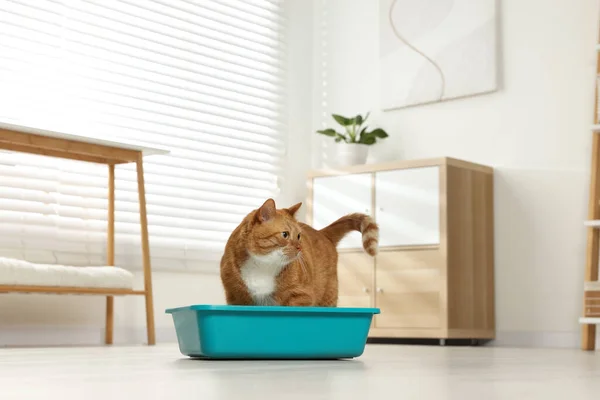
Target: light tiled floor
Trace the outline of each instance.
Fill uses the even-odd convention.
[[[273,400],[288,399],[396,399],[443,400],[550,399],[573,400],[600,399],[600,352],[592,353],[575,350],[525,349],[368,345],[364,355],[358,359],[342,361],[211,361],[191,360],[183,357],[174,345],[161,345],[154,347],[108,347],[29,349],[0,349],[0,400],[23,399],[104,399],[174,399],[178,400],[197,399]]]

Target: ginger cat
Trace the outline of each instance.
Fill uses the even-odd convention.
[[[378,245],[378,227],[369,215],[356,213],[344,216],[321,230],[316,230],[306,224],[297,221],[294,216],[303,203],[299,203],[287,209],[277,209],[274,200],[268,199],[261,207],[249,213],[232,233],[227,243],[220,265],[220,273],[226,296],[227,303],[231,305],[264,305],[336,307],[338,298],[338,287],[337,268],[338,256],[336,247],[340,240],[348,233],[355,230],[361,232],[364,251],[373,256],[376,254]]]

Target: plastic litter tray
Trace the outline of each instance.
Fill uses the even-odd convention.
[[[379,314],[380,310],[376,308],[254,306],[203,305],[191,306],[167,309],[166,313],[172,314],[181,353],[187,356],[194,357],[218,359],[333,359],[358,357],[363,353],[373,315]]]

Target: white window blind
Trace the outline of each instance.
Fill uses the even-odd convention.
[[[286,141],[283,121],[284,59],[284,21],[281,2],[233,0],[207,1],[159,0],[4,0],[0,2],[0,122],[68,133],[126,141],[169,149],[171,154],[146,157],[144,163],[151,251],[153,268],[191,268],[206,260],[217,260],[229,235],[246,213],[277,193]],[[0,152],[0,255],[21,257],[36,262],[55,262],[79,265],[105,263],[108,171],[106,166],[10,152]],[[125,268],[141,266],[140,235],[135,165],[123,165],[116,168],[116,262]]]

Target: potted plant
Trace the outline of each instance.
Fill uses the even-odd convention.
[[[367,126],[363,127],[370,113],[367,113],[364,117],[360,114],[350,118],[335,114],[332,114],[333,119],[344,129],[341,133],[332,128],[317,131],[317,133],[334,138],[336,145],[336,163],[341,166],[347,166],[365,163],[368,155],[369,146],[375,144],[377,140],[387,138],[388,134],[382,128],[377,128],[373,130],[369,130]]]

